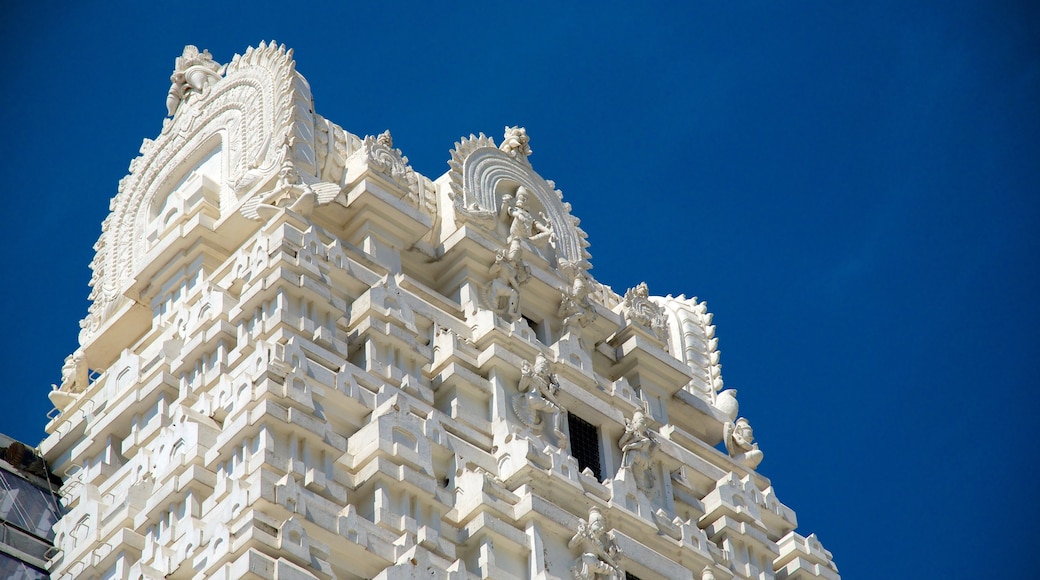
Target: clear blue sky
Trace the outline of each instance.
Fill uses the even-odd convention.
[[[750,419],[766,456],[759,471],[771,478],[781,500],[797,511],[803,533],[816,532],[847,578],[1007,578],[1028,576],[1037,543],[1037,382],[1040,155],[1040,9],[1024,2],[773,2],[698,1],[643,8],[634,3],[451,3],[333,3],[335,7],[254,2],[250,12],[202,3],[57,4],[9,1],[0,6],[0,41],[7,56],[0,67],[0,160],[6,177],[0,241],[5,251],[0,431],[34,444],[41,439],[51,382],[58,382],[63,358],[77,346],[78,321],[86,313],[91,249],[116,188],[143,139],[159,134],[174,59],[188,42],[210,50],[220,63],[266,39],[294,47],[299,69],[311,84],[318,112],[359,136],[389,130],[417,170],[433,178],[443,174],[454,140],[481,131],[499,138],[504,124],[527,126],[537,172],[557,182],[590,237],[595,277],[621,291],[646,279],[652,293],[698,295],[715,312],[726,385],[740,390],[741,413]]]

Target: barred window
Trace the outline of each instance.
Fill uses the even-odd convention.
[[[568,413],[568,422],[570,434],[570,446],[572,455],[577,459],[579,469],[583,470],[587,467],[592,471],[597,481],[602,480],[599,435],[598,430],[596,426],[571,413]]]

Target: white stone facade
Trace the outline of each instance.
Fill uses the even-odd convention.
[[[50,563],[54,578],[494,578],[498,579],[599,578],[839,578],[831,557],[815,537],[797,535],[795,517],[755,468],[763,458],[731,390],[723,390],[715,327],[705,304],[693,298],[651,297],[644,283],[620,295],[591,278],[587,238],[558,189],[532,169],[530,140],[522,127],[507,127],[501,145],[483,135],[461,139],[450,153],[450,171],[434,181],[413,171],[388,134],[358,138],[314,113],[309,87],[285,47],[261,44],[223,66],[191,46],[178,58],[167,104],[171,115],[157,139],[145,140],[111,204],[93,263],[92,305],[51,399],[56,408],[42,448],[54,471],[66,478],[61,497],[68,511],[55,528],[59,552]]]

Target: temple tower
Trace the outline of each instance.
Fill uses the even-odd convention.
[[[262,44],[222,65],[190,45],[176,61],[162,132],[145,142],[113,199],[93,259],[92,304],[51,399],[56,407],[42,449],[54,472],[62,476],[63,517],[55,527],[57,552],[49,564],[54,578],[296,578],[697,579],[839,578],[830,555],[814,537],[797,534],[795,513],[779,501],[769,480],[755,470],[763,458],[748,420],[739,416],[734,390],[724,390],[713,316],[697,298],[651,296],[645,283],[620,294],[592,278],[588,240],[559,190],[532,168],[530,139],[522,127],[507,127],[500,142],[483,134],[461,139],[450,153],[448,172],[434,180],[416,173],[388,134],[357,137],[317,114],[306,82],[285,47]]]

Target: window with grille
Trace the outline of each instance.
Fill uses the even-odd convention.
[[[568,412],[568,423],[570,434],[570,442],[571,454],[576,458],[580,470],[588,468],[592,471],[597,481],[602,480],[601,467],[599,434],[596,426]]]

